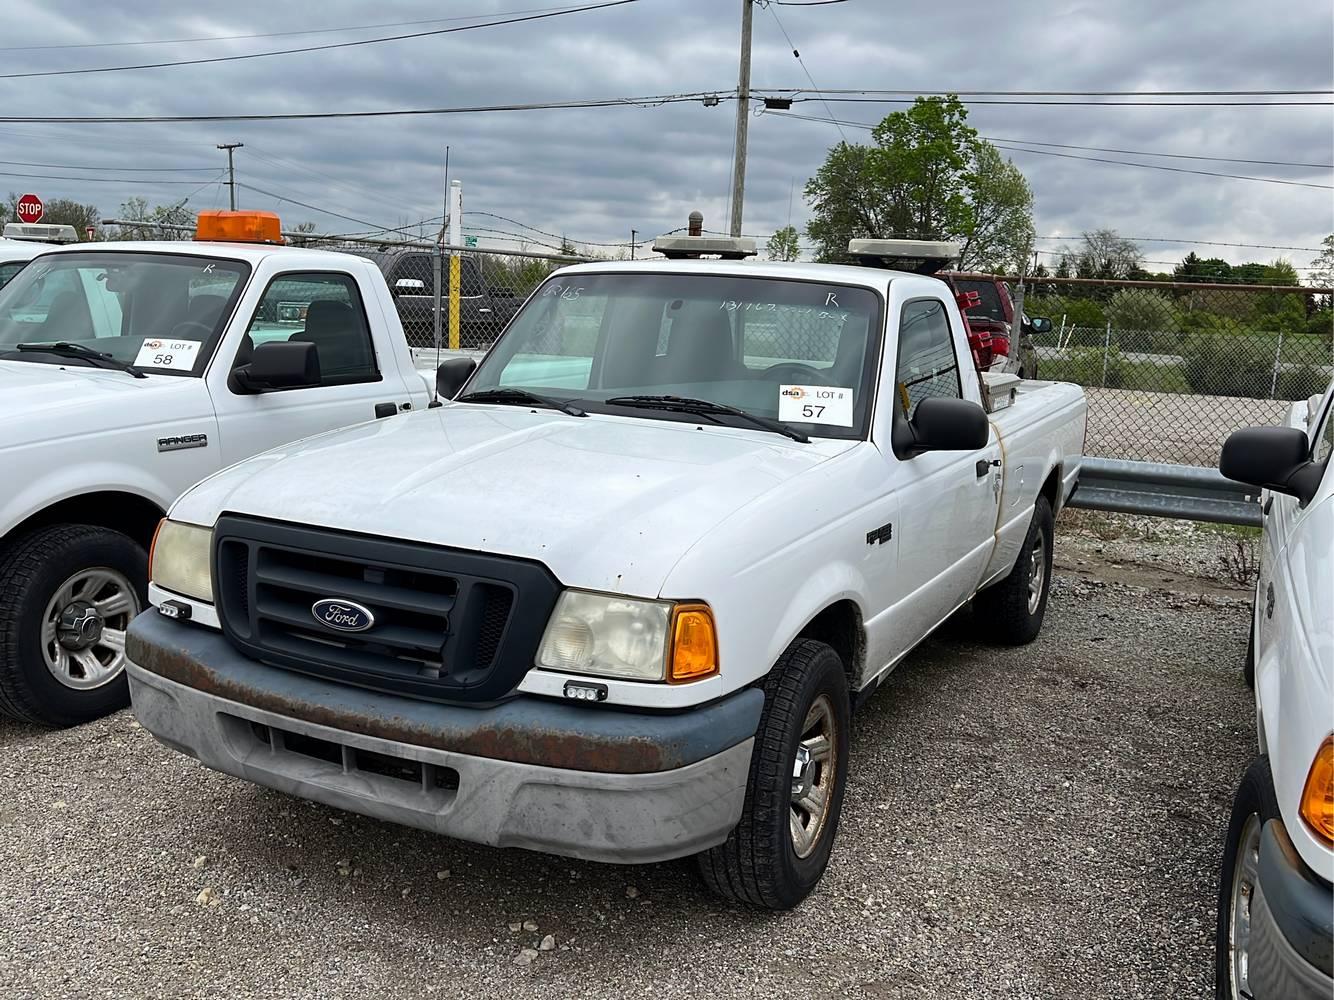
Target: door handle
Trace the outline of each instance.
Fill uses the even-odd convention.
[[[983,478],[987,476],[989,471],[992,467],[1000,467],[1001,463],[999,459],[987,460],[983,459],[979,459],[976,463],[975,469],[977,478]]]
[[[382,402],[375,404],[374,413],[376,419],[380,419],[394,415],[398,409],[396,402]]]

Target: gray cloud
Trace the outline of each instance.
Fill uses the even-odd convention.
[[[440,212],[443,148],[451,145],[451,173],[465,182],[465,209],[503,215],[579,241],[618,241],[679,227],[692,207],[702,209],[711,228],[725,228],[735,105],[709,108],[699,104],[360,121],[164,125],[0,126],[0,159],[106,165],[105,177],[133,177],[115,167],[224,165],[217,141],[245,141],[236,158],[240,181],[349,216],[392,227]],[[626,7],[515,26],[320,53],[130,73],[0,81],[7,113],[136,114],[244,113],[487,104],[729,89],[735,86],[739,3],[729,0],[642,0]],[[997,5],[976,0],[930,5],[853,0],[836,6],[774,8],[820,86],[994,90],[1329,89],[1334,81],[1334,11],[1322,4],[1272,5],[1263,11],[1237,1],[1168,5],[1150,2]],[[1068,234],[1106,225],[1131,235],[1314,246],[1334,228],[1330,192],[1013,153],[1035,190],[1039,233]],[[1334,162],[1334,118],[1328,108],[1064,108],[973,105],[970,120],[985,136],[1261,159]],[[216,9],[145,0],[127,17],[124,7],[62,0],[9,0],[6,20],[32,45],[271,31],[517,10],[525,0],[468,0],[448,5],[328,0],[317,7],[236,0]],[[840,134],[833,126],[762,115],[751,120],[745,231],[765,236],[789,220],[800,226],[807,216],[800,189]],[[246,52],[351,37],[325,35],[155,46],[0,52],[6,73]],[[204,208],[225,205],[226,192],[210,174],[190,174],[198,184],[94,183],[0,177],[0,187],[95,202],[109,216],[132,194]],[[797,88],[807,82],[768,9],[755,10],[754,85]],[[1330,171],[1183,161],[1157,161],[1185,167],[1331,183]],[[242,204],[279,210],[289,223],[310,219],[327,232],[359,229],[355,224],[244,191]],[[832,104],[837,117],[872,123],[901,104]],[[1144,244],[1149,260],[1178,260],[1186,245]],[[1272,251],[1218,250],[1231,260],[1270,259]],[[499,220],[468,216],[477,227],[513,229]],[[793,109],[823,117],[825,107],[810,101]],[[10,172],[55,173],[34,168],[0,166]]]

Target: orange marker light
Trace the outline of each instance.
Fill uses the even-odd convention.
[[[194,240],[199,241],[208,241],[280,244],[284,242],[279,218],[275,213],[260,211],[238,211],[219,210],[199,212]]]
[[[149,573],[149,579],[153,579],[153,564],[157,541],[163,526],[167,522],[167,518],[161,518],[155,528],[151,541],[148,561]]]
[[[667,680],[671,683],[699,680],[717,673],[719,668],[716,632],[712,613],[706,604],[681,604],[674,607],[671,630],[672,642]]]
[[[1298,812],[1315,834],[1329,844],[1334,844],[1334,736],[1326,738],[1316,754],[1303,789]]]

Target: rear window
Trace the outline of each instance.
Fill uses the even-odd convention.
[[[955,279],[954,283],[958,292],[976,292],[980,298],[980,305],[966,311],[966,316],[979,317],[1005,322],[1006,318],[1001,296],[994,282],[977,279]]]

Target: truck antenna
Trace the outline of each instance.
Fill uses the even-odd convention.
[[[438,371],[440,363],[441,351],[440,287],[443,275],[442,258],[442,248],[448,223],[449,203],[449,159],[450,147],[447,143],[445,151],[443,211],[441,228],[438,232],[433,255],[434,309],[433,327],[435,344],[437,352],[436,362],[437,380],[433,381],[431,399],[427,408],[438,408],[443,405],[439,398],[438,389]]]

